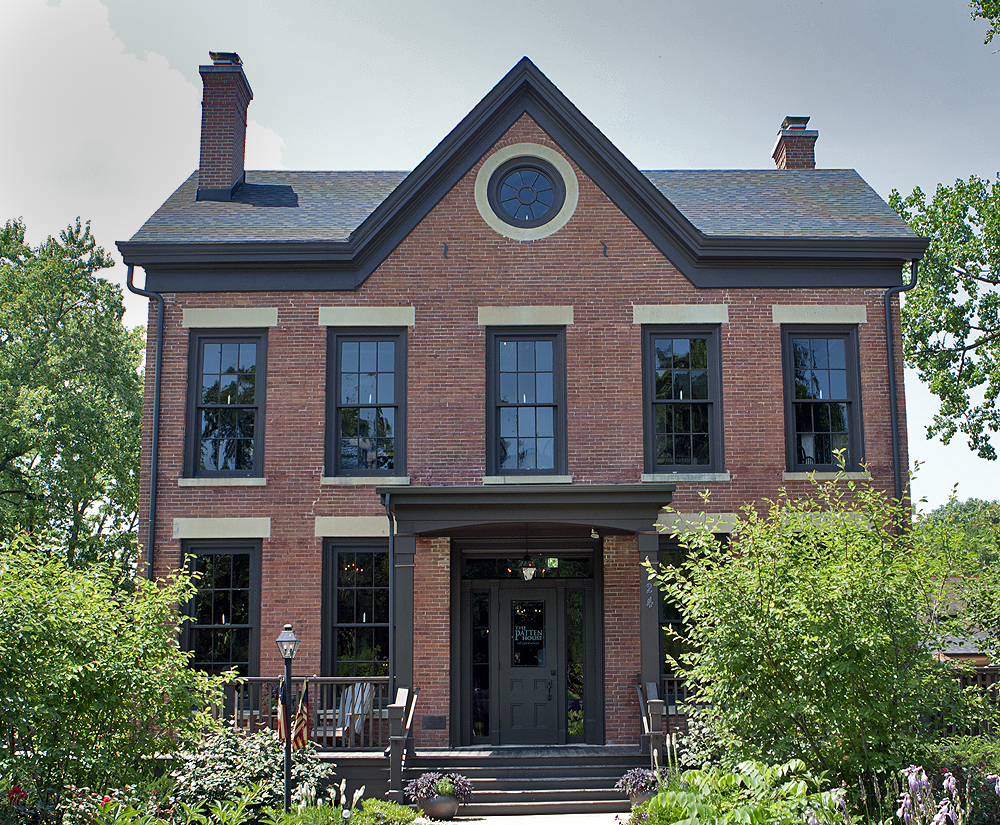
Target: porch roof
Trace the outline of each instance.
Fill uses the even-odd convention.
[[[607,533],[653,533],[660,510],[671,503],[675,484],[655,484],[569,485],[514,484],[498,486],[377,487],[377,491],[395,519],[397,534],[448,535],[457,530],[486,525],[559,524],[577,525]]]

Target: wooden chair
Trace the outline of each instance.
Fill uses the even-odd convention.
[[[363,738],[363,732],[365,720],[372,716],[374,692],[374,686],[370,683],[358,682],[345,688],[339,705],[335,738],[343,747],[354,746],[356,738],[360,742]]]

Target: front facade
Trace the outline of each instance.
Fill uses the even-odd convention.
[[[199,666],[273,676],[281,667],[273,641],[287,621],[302,641],[296,672],[355,678],[383,675],[420,690],[414,732],[418,745],[635,743],[640,730],[635,681],[656,681],[663,671],[663,607],[640,563],[670,557],[673,547],[654,524],[713,515],[722,533],[742,505],[809,487],[809,473],[835,473],[837,457],[891,494],[906,460],[901,363],[890,364],[891,343],[899,353],[898,301],[890,292],[925,247],[855,172],[810,168],[815,133],[789,118],[775,148],[778,170],[640,173],[530,62],[523,59],[413,172],[242,172],[242,130],[252,94],[236,55],[216,55],[206,68],[201,166],[121,250],[128,265],[144,267],[151,309],[147,383],[142,489],[149,516],[139,530],[153,576],[186,564],[202,571],[189,640]]]

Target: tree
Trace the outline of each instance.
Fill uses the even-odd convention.
[[[973,19],[983,19],[990,23],[990,28],[987,33],[984,44],[989,44],[996,33],[1000,32],[1000,0],[974,0],[969,4],[972,11],[971,15]]]
[[[176,607],[193,596],[193,586],[185,573],[158,582],[136,579],[131,593],[118,587],[116,569],[110,564],[97,564],[85,569],[68,565],[65,557],[41,553],[32,538],[20,537],[0,544],[0,780],[32,792],[34,801],[48,805],[66,783],[98,789],[117,788],[154,775],[157,754],[169,754],[193,740],[210,722],[205,709],[218,698],[218,680],[188,666],[189,655],[177,646],[177,628],[183,619]]]
[[[962,556],[966,562],[961,588],[964,600],[953,619],[955,637],[971,642],[972,647],[988,655],[995,663],[1000,652],[1000,593],[997,589],[996,569],[1000,564],[1000,502],[971,499],[962,502],[953,499],[925,515],[914,525],[914,541],[931,546],[935,552]]]
[[[1000,393],[1000,253],[1000,176],[993,182],[973,176],[966,180],[957,180],[951,188],[940,184],[930,202],[918,186],[906,199],[894,190],[889,202],[915,232],[932,239],[926,255],[919,265],[917,286],[906,294],[902,310],[904,358],[941,402],[928,431],[928,437],[939,436],[946,445],[959,430],[968,437],[969,446],[983,458],[994,460],[998,454],[990,439],[1000,426],[1000,411],[995,404]]]
[[[0,233],[0,537],[10,538],[22,529],[44,538],[43,547],[64,551],[70,563],[85,563],[101,557],[133,558],[135,546],[142,393],[139,372],[142,341],[141,330],[126,330],[121,323],[124,310],[120,288],[96,274],[113,263],[78,219],[74,225],[34,249],[25,243],[25,224],[9,220]]]
[[[784,495],[760,512],[750,506],[743,510],[726,548],[715,542],[712,524],[681,537],[689,556],[680,566],[649,570],[686,621],[681,640],[686,653],[674,664],[696,688],[696,701],[706,705],[707,721],[735,746],[734,758],[781,762],[801,757],[810,767],[846,779],[904,766],[920,742],[934,735],[935,726],[967,723],[981,708],[978,698],[962,691],[954,666],[934,656],[942,638],[955,632],[951,615],[957,602],[966,597],[967,572],[981,569],[964,544],[926,542],[896,528],[905,511],[881,492],[843,480],[816,485],[811,495],[797,500]]]

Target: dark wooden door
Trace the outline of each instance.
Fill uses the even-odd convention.
[[[564,676],[559,631],[560,626],[555,588],[528,587],[502,591],[500,604],[499,665],[500,707],[500,735],[502,744],[558,744],[558,692]]]

